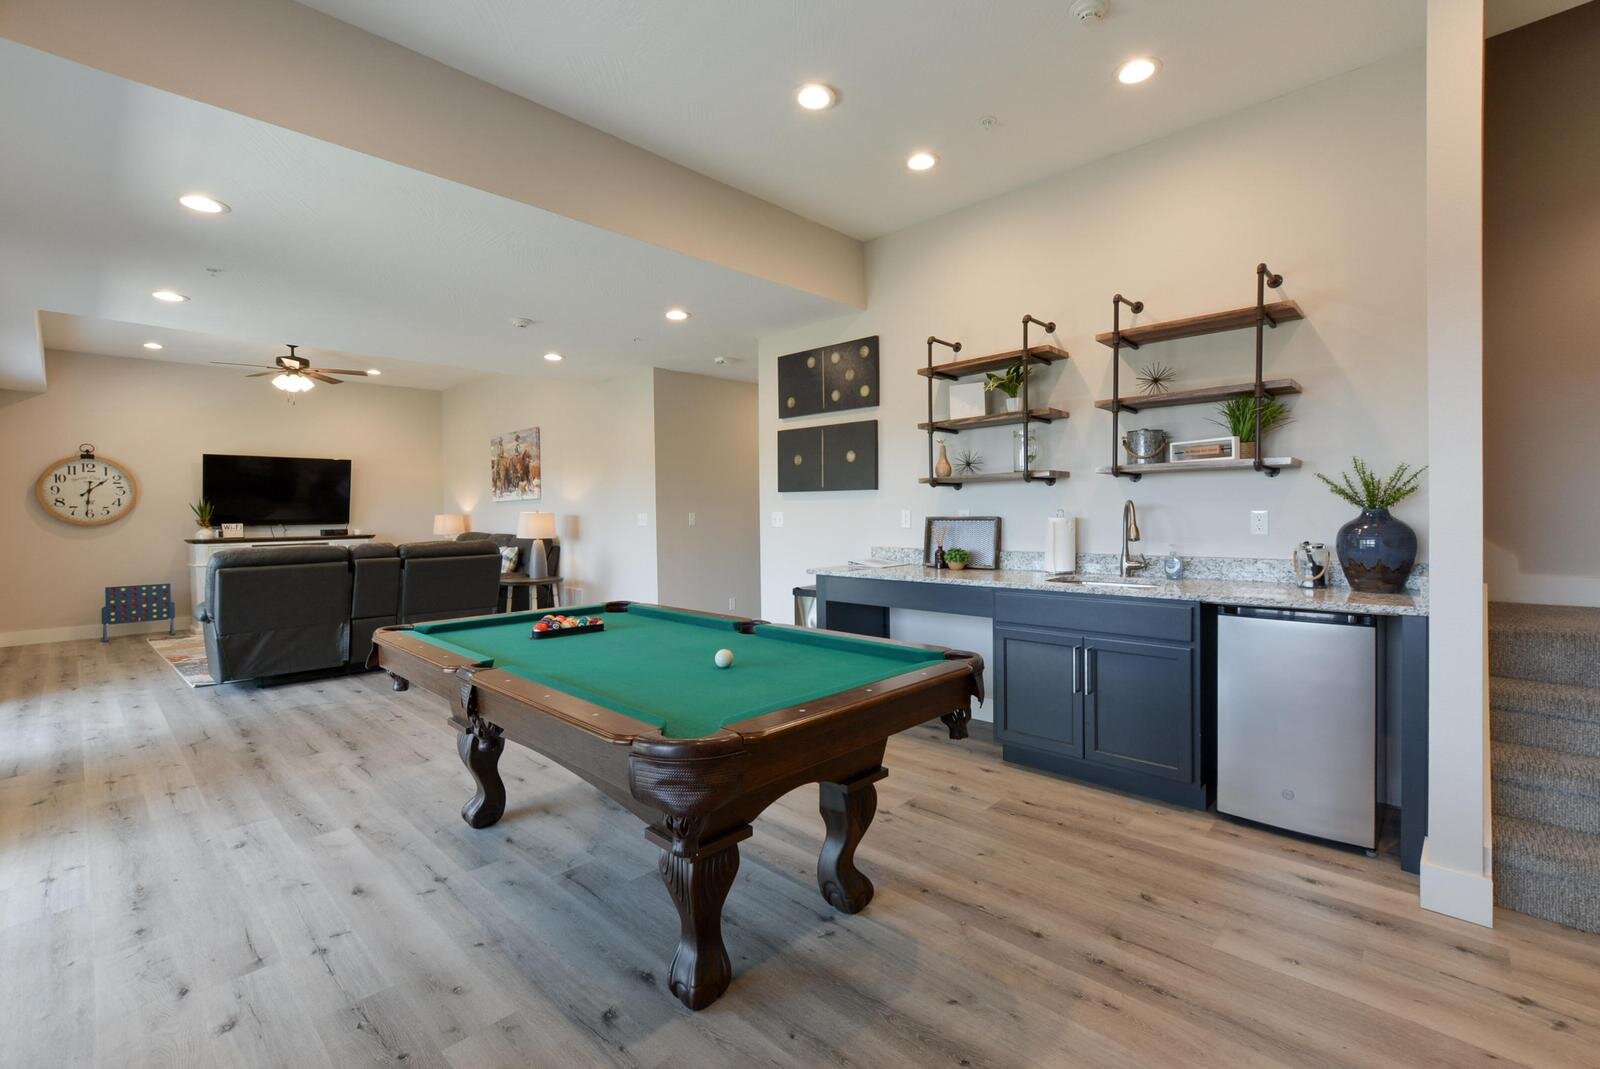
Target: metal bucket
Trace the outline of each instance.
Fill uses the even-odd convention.
[[[1165,462],[1169,435],[1165,430],[1156,428],[1141,428],[1127,431],[1121,441],[1128,457],[1127,465],[1155,464]]]

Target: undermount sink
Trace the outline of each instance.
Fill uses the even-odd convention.
[[[1100,578],[1088,578],[1071,573],[1048,577],[1045,582],[1067,585],[1075,585],[1087,587],[1104,587],[1152,590],[1159,589],[1158,584],[1114,577]]]

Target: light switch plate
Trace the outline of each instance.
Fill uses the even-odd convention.
[[[907,509],[900,509],[900,527],[908,530],[911,526],[911,510]]]
[[[771,514],[771,525],[775,528],[780,528],[784,526],[784,514],[780,511],[773,511]]]
[[[692,512],[688,512],[688,526],[692,528],[696,526],[696,513]]]
[[[1267,535],[1269,531],[1268,510],[1252,510],[1250,520],[1250,530],[1253,535]]]
[[[644,512],[637,513],[637,526],[642,527],[648,527],[648,513]]]

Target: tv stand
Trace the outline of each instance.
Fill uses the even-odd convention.
[[[206,570],[211,557],[220,550],[237,548],[295,545],[355,546],[374,539],[374,534],[352,534],[336,538],[323,537],[315,535],[267,535],[232,538],[187,539],[191,581],[190,602],[195,609],[204,601]]]

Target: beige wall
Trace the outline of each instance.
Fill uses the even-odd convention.
[[[660,602],[674,606],[753,615],[759,613],[760,547],[756,384],[658,369],[654,372],[656,489],[658,515],[657,550]]]
[[[1284,556],[1301,539],[1331,540],[1354,511],[1317,483],[1312,472],[1340,470],[1356,452],[1381,467],[1428,461],[1423,266],[1424,108],[1422,55],[1410,54],[1376,64],[869,244],[870,310],[859,315],[763,338],[760,345],[763,614],[788,613],[791,586],[806,581],[805,568],[864,554],[874,544],[921,545],[922,518],[929,514],[1001,515],[1007,549],[1042,550],[1046,518],[1059,508],[1080,519],[1079,552],[1115,553],[1123,498],[1138,502],[1147,551],[1232,556]],[[1110,328],[1110,297],[1117,290],[1147,302],[1146,322],[1235,307],[1254,301],[1254,265],[1263,259],[1287,277],[1283,295],[1300,301],[1308,317],[1267,335],[1266,373],[1298,379],[1306,392],[1291,401],[1297,420],[1268,440],[1274,451],[1303,457],[1306,467],[1273,479],[1239,472],[1151,476],[1136,484],[1093,473],[1110,459],[1109,417],[1092,406],[1110,393],[1110,353],[1093,335]],[[965,342],[964,356],[1016,348],[1024,313],[1054,319],[1071,359],[1044,374],[1045,398],[1072,416],[1043,430],[1044,460],[1073,474],[1055,487],[1013,484],[932,490],[916,483],[926,472],[925,381],[916,374],[929,333]],[[777,355],[872,333],[882,337],[882,407],[860,415],[880,420],[880,486],[877,492],[779,494],[776,489]],[[1125,358],[1124,374],[1156,358],[1178,368],[1182,387],[1241,381],[1252,375],[1252,337],[1237,333],[1152,348]],[[1125,426],[1160,426],[1182,436],[1214,435],[1206,408],[1156,410],[1127,418]],[[963,434],[950,444],[982,453],[990,470],[1009,467],[1010,428]],[[1427,542],[1427,481],[1421,494],[1398,509]],[[1270,534],[1251,535],[1249,513],[1268,509]],[[782,421],[781,427],[830,421],[819,418]],[[784,512],[784,527],[773,528],[769,513]],[[910,529],[899,526],[902,508],[913,514]]]
[[[521,511],[549,511],[557,514],[562,545],[562,568],[567,598],[592,601],[619,599],[657,600],[655,450],[652,370],[644,369],[602,382],[570,382],[556,374],[535,377],[494,376],[445,391],[442,401],[442,429],[445,499],[443,509],[471,514],[473,529],[513,533]],[[488,464],[490,436],[530,427],[540,427],[543,476],[542,498],[538,501],[490,502]]]
[[[1593,532],[1600,527],[1600,495],[1595,494],[1594,459],[1600,448],[1600,371],[1591,321],[1600,274],[1600,80],[1594,68],[1600,54],[1600,3],[1591,3],[1489,40],[1485,118],[1484,346],[1485,528],[1490,595],[1494,600],[1600,605],[1600,563],[1593,551]]]
[[[291,407],[280,392],[234,371],[140,359],[126,359],[49,351],[49,389],[41,394],[0,393],[0,545],[6,565],[0,572],[0,645],[96,634],[105,585],[171,581],[180,613],[190,604],[185,538],[196,528],[187,505],[200,497],[202,453],[217,452],[347,458],[353,461],[352,526],[394,541],[428,537],[440,495],[440,398],[435,392],[362,384],[318,388]],[[128,466],[140,482],[140,502],[131,516],[97,529],[74,527],[49,517],[34,499],[34,481],[47,463],[73,452],[84,441]]]

